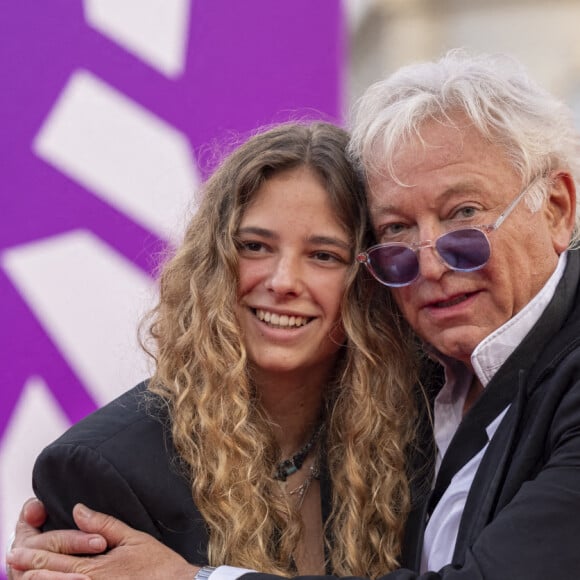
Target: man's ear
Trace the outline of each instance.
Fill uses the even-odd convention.
[[[569,173],[562,171],[551,176],[551,183],[546,202],[545,211],[551,233],[552,240],[554,248],[558,255],[567,249],[575,225],[576,215],[576,190],[573,178]]]

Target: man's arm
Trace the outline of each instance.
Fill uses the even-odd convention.
[[[44,524],[47,515],[43,504],[37,498],[27,500],[22,508],[16,526],[14,540],[9,548],[23,548],[33,550],[42,550],[56,553],[69,554],[98,554],[104,552],[107,547],[106,539],[98,534],[88,533],[77,530],[61,530],[42,533],[39,528]],[[8,580],[23,580],[24,571],[7,566]],[[77,580],[77,575],[63,577],[63,580]],[[52,580],[61,580],[58,576]]]
[[[147,534],[134,530],[113,517],[93,511],[79,503],[73,510],[73,518],[80,531],[69,530],[40,533],[26,521],[26,505],[23,509],[12,550],[7,554],[7,564],[11,567],[10,580],[24,580],[35,569],[34,578],[38,580],[109,580],[113,578],[129,578],[155,580],[193,580],[199,568],[190,564],[181,556]],[[107,545],[109,550],[105,555],[81,556],[68,555],[89,548],[95,540]],[[86,553],[96,553],[94,547]]]

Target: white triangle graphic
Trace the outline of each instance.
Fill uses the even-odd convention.
[[[181,74],[185,67],[187,43],[190,0],[84,0],[85,18],[90,25],[169,77],[175,77]]]

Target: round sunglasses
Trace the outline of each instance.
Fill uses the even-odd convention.
[[[376,245],[361,253],[357,257],[357,262],[365,265],[376,280],[382,284],[391,287],[401,287],[409,285],[416,280],[419,274],[419,250],[426,248],[433,248],[444,265],[453,270],[463,272],[469,272],[479,270],[486,265],[491,255],[491,245],[487,234],[498,229],[524,196],[542,176],[538,176],[522,190],[492,225],[474,226],[453,230],[443,234],[433,241],[429,240],[423,242],[408,244],[400,242],[385,243]]]

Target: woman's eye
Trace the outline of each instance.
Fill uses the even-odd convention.
[[[345,264],[349,261],[345,257],[339,254],[333,252],[321,251],[317,251],[312,254],[313,259],[319,262],[330,264]]]
[[[254,241],[239,241],[239,247],[240,251],[244,251],[250,253],[257,253],[265,250],[265,246],[262,242]]]
[[[328,252],[321,251],[313,253],[313,257],[318,260],[326,262],[329,261],[336,261],[338,258],[334,255]]]

